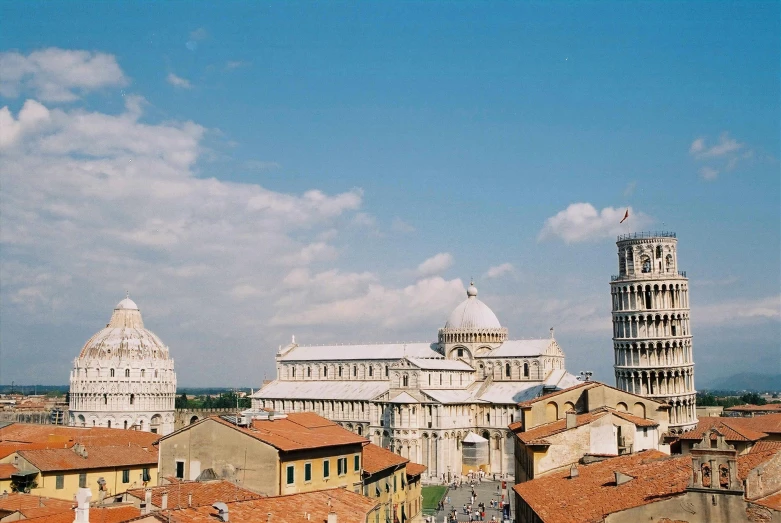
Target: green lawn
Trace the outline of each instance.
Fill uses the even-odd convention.
[[[438,503],[442,498],[447,490],[447,486],[422,486],[423,510],[432,512],[436,510]]]

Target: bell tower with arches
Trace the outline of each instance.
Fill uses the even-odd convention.
[[[611,277],[612,314],[615,376],[617,388],[668,403],[670,407],[670,432],[677,433],[692,429],[696,424],[696,391],[694,385],[694,365],[689,317],[688,282],[685,272],[678,270],[677,257],[677,238],[674,232],[641,232],[622,235],[617,238],[619,273]]]

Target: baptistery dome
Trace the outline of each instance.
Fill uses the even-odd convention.
[[[107,325],[88,340],[75,360],[70,380],[70,424],[78,426],[99,426],[150,431],[165,434],[173,431],[176,382],[173,359],[169,356],[169,350],[155,334],[145,328],[139,308],[134,301],[127,297],[117,304]]]

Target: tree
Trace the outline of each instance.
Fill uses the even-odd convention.
[[[754,405],[765,405],[768,401],[755,392],[748,392],[740,396],[740,399],[746,403]]]
[[[189,401],[186,394],[184,393],[183,392],[181,396],[176,398],[175,401],[175,408],[178,409],[184,409],[189,408]]]

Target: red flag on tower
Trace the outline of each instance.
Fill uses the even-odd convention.
[[[629,212],[628,208],[627,208],[624,216],[620,222],[619,222],[620,224],[627,220],[629,216]]]

